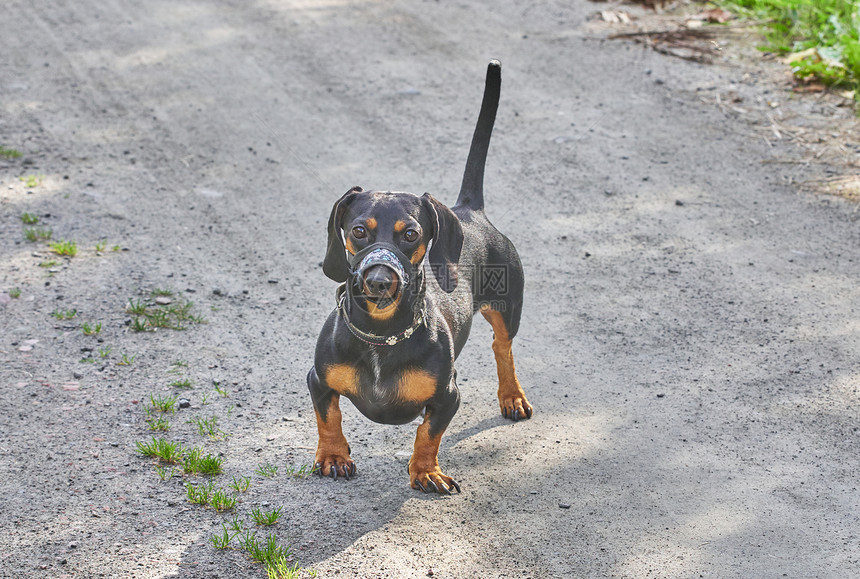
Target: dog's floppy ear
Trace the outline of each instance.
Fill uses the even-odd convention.
[[[343,215],[349,202],[357,194],[363,191],[362,187],[355,186],[345,193],[333,206],[328,223],[328,238],[326,255],[323,264],[323,270],[326,276],[339,283],[347,280],[349,269],[345,254],[345,248],[341,230]]]
[[[428,192],[422,196],[422,202],[429,212],[434,229],[432,237],[432,244],[429,254],[429,261],[435,277],[441,288],[447,293],[451,293],[458,285],[458,273],[457,268],[464,239],[462,227],[458,218],[449,208],[432,197]]]

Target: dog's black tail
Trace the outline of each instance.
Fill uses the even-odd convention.
[[[501,63],[497,60],[492,60],[488,66],[483,101],[473,137],[460,192],[455,206],[463,206],[476,210],[482,210],[484,206],[483,191],[483,181],[485,164],[500,97],[501,77]]]

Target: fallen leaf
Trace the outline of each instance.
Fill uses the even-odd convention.
[[[702,13],[703,19],[711,23],[725,23],[734,18],[734,14],[722,9],[716,8],[714,9],[708,10]]]

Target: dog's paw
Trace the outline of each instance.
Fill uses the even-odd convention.
[[[533,408],[527,400],[524,394],[521,395],[499,396],[499,400],[501,412],[505,418],[509,418],[515,421],[531,418],[533,413]]]
[[[450,495],[454,489],[460,494],[461,491],[459,484],[452,478],[446,475],[437,467],[428,471],[423,470],[409,466],[410,485],[413,489],[420,490],[426,493],[433,492]]]
[[[336,480],[339,476],[349,480],[356,472],[356,466],[348,454],[317,452],[314,467],[314,471],[321,477],[330,477]]]

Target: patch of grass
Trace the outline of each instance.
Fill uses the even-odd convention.
[[[177,360],[171,363],[171,368],[167,370],[167,373],[172,374],[177,374],[177,375],[182,373],[182,369],[188,367],[188,362],[183,360]]]
[[[17,150],[12,148],[8,148],[4,146],[0,146],[0,157],[3,157],[7,159],[11,159],[20,158],[23,154]]]
[[[285,474],[293,478],[307,478],[316,473],[317,470],[315,466],[311,464],[306,464],[298,467],[291,465],[287,465],[285,469]]]
[[[110,347],[106,347],[104,348],[100,348],[98,351],[99,356],[102,358],[107,358],[112,350],[112,348]]]
[[[241,548],[246,551],[253,560],[268,566],[276,563],[282,559],[285,563],[291,552],[290,547],[283,548],[277,544],[277,536],[273,533],[269,534],[265,540],[258,540],[255,532],[250,531],[246,531],[242,536],[239,541]]]
[[[168,471],[165,467],[160,466],[156,466],[155,470],[161,481],[166,481],[173,477],[177,469],[172,468]]]
[[[44,175],[28,175],[19,177],[19,180],[23,182],[27,188],[34,188],[40,185],[44,179]]]
[[[162,416],[158,416],[145,420],[149,426],[150,430],[159,431],[167,431],[169,428],[169,422],[166,418]]]
[[[106,242],[104,241],[100,241],[95,244],[94,248],[95,252],[99,253],[103,251],[104,250],[106,246]]]
[[[172,387],[179,388],[188,389],[192,388],[192,381],[186,378],[181,380],[176,380],[168,384]]]
[[[93,325],[91,325],[85,321],[81,326],[82,332],[83,330],[84,335],[96,335],[100,333],[102,328],[102,323],[98,322]]]
[[[183,462],[183,469],[185,474],[214,476],[223,472],[223,458],[209,454],[204,455],[202,448],[195,448],[186,453]]]
[[[155,395],[151,393],[149,397],[151,405],[153,410],[164,413],[168,412],[175,413],[175,404],[178,398],[179,397],[173,396],[163,397],[160,395]]]
[[[126,312],[136,316],[132,324],[132,331],[146,331],[161,328],[176,330],[185,330],[189,323],[201,324],[206,322],[205,318],[191,313],[192,302],[181,302],[164,305],[159,305],[148,303],[140,299],[130,299],[126,307]],[[160,291],[170,291],[168,290],[156,290]]]
[[[243,493],[247,491],[250,487],[251,481],[250,477],[240,477],[238,478],[234,476],[229,486],[234,490],[239,493]]]
[[[136,355],[129,356],[124,353],[121,360],[117,362],[117,365],[124,366],[131,366],[134,362]]]
[[[39,217],[34,214],[25,212],[21,214],[21,221],[26,225],[34,225],[39,222]]]
[[[172,290],[166,289],[157,288],[152,291],[152,296],[157,297],[161,296],[166,297],[172,296],[174,292]]]
[[[190,482],[185,484],[187,498],[191,503],[205,506],[209,504],[212,495],[214,491],[214,481],[210,481],[205,484],[194,485]]]
[[[170,442],[164,439],[156,439],[154,436],[150,442],[142,442],[138,441],[136,444],[138,452],[147,457],[156,458],[162,462],[169,464],[177,464],[182,460],[183,450],[181,444],[174,442]]]
[[[121,249],[120,245],[115,245],[111,247],[111,251],[113,252],[117,252],[121,251]]]
[[[231,535],[228,530],[226,524],[222,523],[222,532],[214,535],[210,538],[210,542],[214,548],[219,549],[219,550],[229,548],[231,540],[236,535]]]
[[[202,393],[201,398],[201,403],[203,406],[210,404],[209,397],[212,394],[210,393]]]
[[[232,530],[236,533],[241,533],[245,528],[243,521],[239,517],[239,515],[235,515],[226,525],[226,528]]]
[[[25,238],[29,241],[34,242],[41,240],[49,240],[52,236],[52,230],[47,228],[43,228],[28,228],[24,229],[24,234]]]
[[[809,53],[792,62],[793,73],[799,78],[806,79],[813,78],[825,84],[854,90],[855,98],[860,98],[860,11],[860,0],[723,0],[720,4],[745,16],[765,21],[764,30],[766,43],[761,49],[783,53]]]
[[[189,422],[195,424],[198,428],[199,434],[206,436],[213,439],[226,438],[226,434],[216,426],[218,421],[217,416],[212,416],[208,418],[196,417],[192,418]]]
[[[261,509],[257,508],[252,509],[250,515],[258,526],[271,526],[277,522],[281,515],[282,507],[278,507],[270,511],[262,511]]]
[[[59,265],[59,262],[54,260],[47,260],[49,261],[40,262],[38,265],[43,268],[51,268],[55,266]]]
[[[62,311],[58,310],[53,311],[50,315],[58,320],[67,320],[71,319],[75,317],[77,313],[77,309],[73,309],[69,310]]]
[[[267,579],[300,579],[304,570],[308,573],[310,577],[316,577],[316,572],[300,568],[297,562],[290,565],[287,556],[278,556],[273,560],[269,561],[264,565],[267,573]]]
[[[267,463],[259,466],[254,472],[259,475],[264,477],[271,478],[277,475],[278,470],[278,466]]]
[[[49,244],[51,251],[62,256],[73,257],[77,255],[77,242],[61,240],[57,242],[53,242]]]
[[[237,499],[229,495],[222,489],[218,489],[211,495],[210,504],[217,512],[225,512],[231,510],[236,507]]]
[[[21,294],[21,289],[17,287],[10,290],[9,290],[8,294],[11,298],[15,299],[20,298]]]
[[[225,388],[221,387],[219,382],[215,381],[214,383],[213,381],[214,387],[216,392],[223,397],[225,397],[229,396],[229,391]]]

